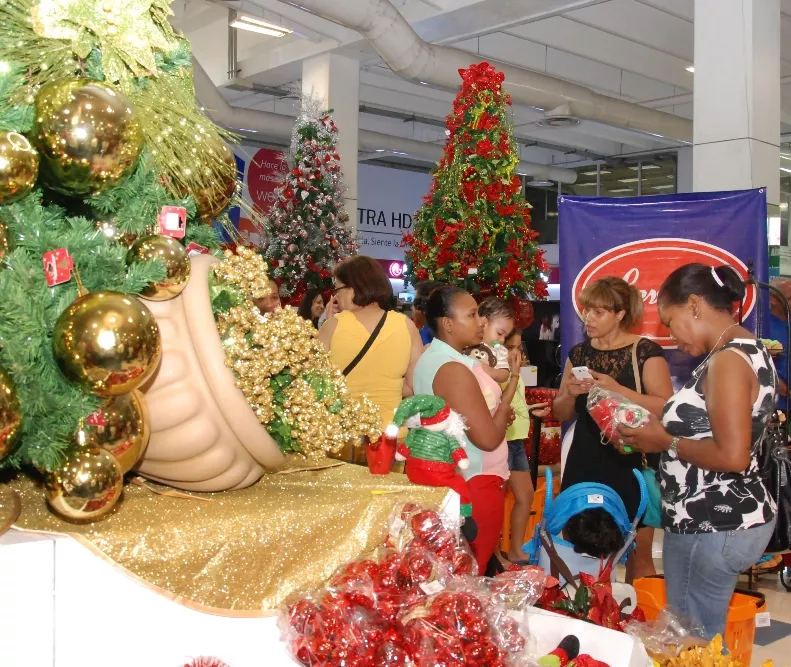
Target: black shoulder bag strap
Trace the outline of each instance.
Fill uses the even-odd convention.
[[[357,355],[347,366],[342,372],[343,376],[348,376],[365,356],[379,335],[384,325],[389,313],[385,312],[368,339],[363,347]]]

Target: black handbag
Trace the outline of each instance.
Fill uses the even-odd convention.
[[[769,425],[762,443],[761,460],[761,473],[768,491],[774,499],[777,506],[777,518],[774,532],[767,547],[766,552],[782,552],[791,550],[791,455],[789,457],[788,438],[785,426],[775,415]]]

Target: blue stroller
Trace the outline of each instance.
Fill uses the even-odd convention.
[[[553,501],[553,482],[551,470],[546,469],[546,498],[543,517],[532,540],[523,546],[524,552],[530,556],[530,563],[539,566],[547,573],[560,580],[562,586],[570,584],[576,589],[580,573],[586,573],[598,578],[606,564],[597,558],[575,552],[572,544],[562,538],[562,531],[570,518],[588,509],[602,508],[610,514],[625,537],[625,543],[619,552],[610,556],[609,564],[625,563],[633,549],[638,526],[646,508],[648,496],[645,481],[639,469],[633,471],[640,488],[640,503],[634,520],[630,520],[622,499],[612,488],[599,483],[582,483],[573,485],[562,492]]]

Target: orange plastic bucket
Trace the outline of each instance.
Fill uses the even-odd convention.
[[[537,481],[537,487],[534,494],[531,510],[532,514],[529,518],[526,530],[521,544],[524,544],[533,538],[536,526],[539,524],[542,518],[545,504],[545,494],[546,484],[545,479],[542,475]],[[501,550],[507,553],[510,549],[511,544],[510,535],[511,531],[510,522],[511,512],[514,505],[514,497],[509,487],[507,486],[505,496],[505,510],[501,541],[500,546]],[[558,494],[560,483],[558,477],[554,476],[554,495]]]
[[[734,660],[739,661],[745,667],[750,666],[756,627],[756,616],[766,610],[765,597],[759,593],[737,590],[730,603],[727,617],[724,641]],[[664,578],[658,576],[635,580],[634,585],[637,595],[637,604],[644,612],[648,620],[654,620],[667,603]]]

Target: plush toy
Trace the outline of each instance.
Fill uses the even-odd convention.
[[[457,470],[469,468],[469,461],[462,444],[462,438],[465,428],[462,417],[450,409],[442,398],[429,395],[416,395],[403,400],[396,411],[393,422],[386,428],[385,437],[396,438],[401,425],[408,428],[409,432],[404,441],[399,443],[396,453],[396,460],[405,461],[405,473],[411,482],[422,485],[453,488],[461,497],[461,515],[470,518],[472,507],[467,483]]]
[[[538,663],[539,667],[567,667],[569,663],[578,657],[580,648],[580,643],[578,638],[572,634],[563,639],[557,648],[550,653],[538,659]]]

